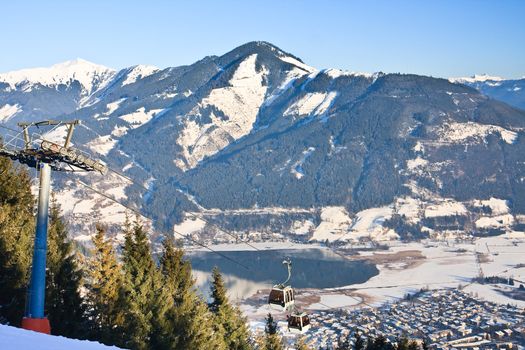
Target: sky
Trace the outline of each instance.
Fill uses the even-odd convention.
[[[204,0],[184,1],[62,0],[30,1],[18,0],[0,2],[0,28],[0,73],[23,68],[47,66],[68,60],[80,58],[117,69],[139,64],[150,64],[161,68],[190,64],[208,55],[221,55],[246,42],[257,40],[267,41],[299,57],[306,63],[319,69],[336,68],[360,72],[391,72],[412,73],[442,77],[469,76],[482,73],[509,78],[525,77],[525,0],[371,0],[367,1],[337,0],[314,1],[306,0]]]

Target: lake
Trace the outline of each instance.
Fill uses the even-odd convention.
[[[236,251],[220,251],[226,256],[246,266],[245,268],[214,253],[202,251],[188,253],[191,261],[198,287],[203,293],[208,294],[211,271],[214,266],[218,266],[225,279],[225,283],[231,297],[235,299],[242,299],[250,296],[261,289],[269,289],[274,285],[285,281],[287,277],[287,269],[281,262],[288,256],[292,262],[292,276],[289,283],[295,288],[313,288],[317,289],[341,287],[346,285],[362,283],[379,273],[375,265],[365,261],[351,261],[343,258],[328,249],[316,248],[296,249]]]

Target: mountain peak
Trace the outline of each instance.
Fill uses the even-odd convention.
[[[487,74],[476,74],[470,77],[467,77],[449,78],[449,81],[453,82],[466,83],[486,82],[487,81],[502,81],[506,79],[501,77],[495,76],[491,76]]]
[[[101,82],[111,77],[115,74],[116,70],[79,58],[52,65],[51,67],[43,67],[24,69],[0,74],[0,81],[7,83],[12,87],[21,84],[29,83],[30,84],[39,84],[47,86],[56,86],[62,84],[68,84],[76,79],[88,92],[92,92]]]

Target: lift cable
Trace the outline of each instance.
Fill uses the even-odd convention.
[[[146,216],[136,209],[128,205],[124,204],[120,202],[114,198],[102,192],[87,184],[81,180],[77,179],[76,182],[85,187],[100,195],[105,198],[116,203],[137,214],[148,220],[153,221],[153,220]],[[251,270],[250,268],[234,259],[229,257],[222,253],[213,249],[208,246],[204,244],[199,242],[188,235],[183,234],[175,230],[174,229],[174,233],[175,233],[184,238],[191,241],[195,244],[200,246],[208,250],[213,253],[218,255],[244,268],[244,269]]]

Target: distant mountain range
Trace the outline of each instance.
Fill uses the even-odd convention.
[[[234,235],[255,240],[281,239],[286,236],[304,240],[333,241],[403,238],[409,239],[427,236],[488,235],[523,229],[525,222],[525,121],[523,80],[500,80],[493,78],[441,79],[408,74],[358,73],[332,69],[318,70],[268,42],[249,42],[221,56],[209,56],[191,65],[162,69],[140,65],[117,71],[79,59],[50,67],[0,74],[0,121],[11,127],[21,120],[60,119],[79,119],[83,122],[73,140],[76,146],[102,158],[114,169],[132,178],[139,186],[114,175],[55,175],[55,188],[78,241],[90,238],[93,219],[115,224],[124,220],[123,208],[81,186],[75,179],[79,176],[115,199],[140,208],[160,231],[191,233],[202,239],[230,241]],[[45,137],[57,140],[62,136],[60,127]]]
[[[525,110],[525,77],[518,79],[506,79],[485,75],[476,75],[469,78],[451,78],[450,80],[453,82],[464,84],[472,87],[484,94],[492,98],[506,103],[512,106]]]

